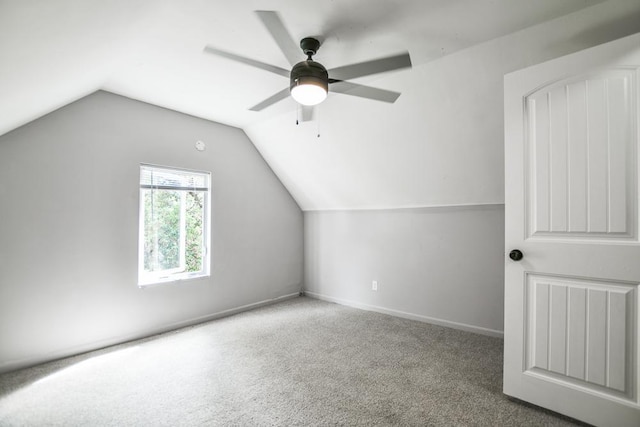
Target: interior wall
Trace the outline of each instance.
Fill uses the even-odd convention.
[[[154,333],[237,309],[297,294],[303,285],[303,216],[301,210],[242,131],[104,92],[95,93],[0,137],[0,372]],[[143,288],[137,286],[139,175],[139,163],[150,163],[212,172],[211,277]],[[193,145],[200,139],[208,145],[205,151],[197,151]]]
[[[504,205],[485,205],[383,210],[305,212],[305,292],[310,296],[362,308],[501,337],[503,328],[502,308],[503,302]],[[377,291],[372,290],[372,281],[377,281]]]
[[[329,98],[317,108],[317,118],[295,127],[294,110],[256,123],[245,130],[269,164],[304,210],[369,209],[467,204],[504,203],[503,108],[503,76],[507,73],[640,31],[640,0],[611,0],[490,41],[425,62],[415,61],[412,69],[362,78],[355,82],[403,93],[394,105],[330,93]]]
[[[640,31],[640,2],[627,0],[613,0],[476,46],[414,68],[411,75],[417,80],[403,92],[403,97],[420,97],[423,101],[418,112],[420,130],[410,132],[404,124],[408,118],[390,115],[387,128],[389,135],[383,161],[358,162],[363,150],[356,150],[346,174],[332,173],[334,187],[315,184],[325,193],[300,195],[296,176],[286,176],[283,180],[305,211],[305,289],[311,295],[360,307],[496,335],[503,331],[504,207],[486,210],[484,204],[498,205],[504,201],[503,184],[505,180],[503,162],[503,74]],[[367,141],[367,129],[361,125],[357,135]],[[379,280],[379,292],[371,292],[371,280]],[[363,164],[376,170],[367,172],[356,168]],[[458,205],[444,210],[427,206]],[[343,193],[350,196],[342,199],[330,199]],[[322,176],[312,175],[313,180],[321,183]]]

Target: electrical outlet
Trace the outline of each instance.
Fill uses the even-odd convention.
[[[372,291],[377,291],[378,289],[378,282],[374,280],[373,282],[372,280],[372,288],[371,286]]]

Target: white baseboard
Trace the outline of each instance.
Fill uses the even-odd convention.
[[[48,362],[55,360],[80,354],[140,339],[149,337],[170,331],[225,317],[291,299],[300,296],[298,292],[270,299],[261,301],[222,311],[190,319],[161,326],[152,330],[95,341],[88,343],[59,350],[43,355],[17,360],[11,360],[0,364],[0,374]]]
[[[398,310],[390,309],[383,307],[361,303],[354,301],[337,298],[322,294],[305,290],[303,295],[313,298],[338,304],[360,309],[418,321],[470,332],[494,337],[503,338],[504,334],[503,331],[495,330],[472,325],[434,318],[422,315],[410,313]]]
[[[166,329],[160,333],[185,327],[233,315],[265,306],[270,305],[294,298],[299,297],[301,293],[297,292],[295,293],[289,294],[271,299],[249,304],[234,308],[211,314],[188,320],[188,321],[177,322],[166,326]]]

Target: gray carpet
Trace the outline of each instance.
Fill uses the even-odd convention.
[[[540,409],[509,400],[501,394],[502,340],[351,308],[303,297],[170,333],[6,374],[0,376],[0,426],[76,425],[99,426],[165,426],[230,425],[234,426],[301,425],[309,426],[328,425],[511,426],[555,426],[576,425],[569,420]]]

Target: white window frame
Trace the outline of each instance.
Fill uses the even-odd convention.
[[[139,222],[138,245],[138,286],[143,287],[156,284],[169,283],[210,276],[210,252],[211,196],[211,173],[181,168],[141,163],[140,168],[139,195]],[[154,188],[163,189],[174,189],[180,191],[181,197],[181,204],[179,254],[180,258],[178,267],[154,272],[146,271],[144,266],[145,224],[145,203],[144,192]],[[202,230],[203,236],[202,259],[202,269],[197,272],[186,272],[186,193],[194,190],[204,192],[203,203],[203,217]],[[144,171],[154,171],[170,173],[175,172],[182,175],[191,174],[204,178],[204,188],[197,188],[174,186],[155,186],[155,184],[142,184]]]

